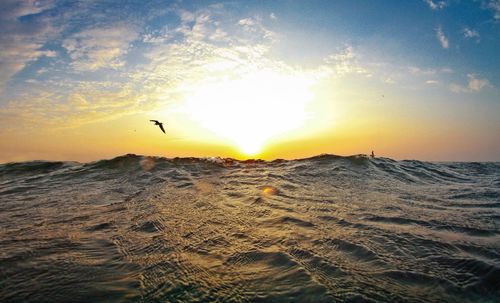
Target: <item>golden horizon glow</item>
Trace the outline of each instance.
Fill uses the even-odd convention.
[[[264,146],[271,138],[301,127],[311,113],[306,112],[306,105],[314,98],[310,88],[314,81],[305,75],[293,74],[287,74],[269,70],[247,74],[237,79],[225,79],[202,84],[194,87],[192,93],[187,96],[184,104],[180,107],[180,111],[185,114],[211,132],[234,145],[244,154],[248,156],[256,155],[263,151]]]

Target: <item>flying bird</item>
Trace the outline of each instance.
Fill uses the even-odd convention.
[[[163,128],[163,123],[156,120],[150,120],[150,122],[154,122],[155,125],[158,125],[162,132],[165,133],[164,126]]]

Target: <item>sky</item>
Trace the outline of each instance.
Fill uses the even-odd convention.
[[[72,160],[86,162],[130,153],[170,157],[223,157],[276,159],[295,159],[326,153],[339,155],[368,154],[373,150],[378,157],[438,161],[500,161],[500,0],[328,1],[125,1],[1,0],[0,8],[0,162],[39,160]],[[150,119],[163,121],[166,134],[153,124]]]

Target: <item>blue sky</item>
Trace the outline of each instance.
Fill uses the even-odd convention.
[[[393,1],[55,1],[19,1],[7,0],[0,3],[0,125],[3,130],[3,148],[16,144],[11,138],[20,137],[28,130],[35,137],[34,125],[41,133],[63,123],[76,127],[155,109],[182,101],[185,88],[208,79],[236,77],[240,74],[268,67],[289,73],[300,72],[329,82],[352,99],[359,89],[368,92],[359,99],[370,98],[370,94],[394,96],[396,106],[434,117],[430,124],[436,126],[449,120],[470,125],[478,132],[489,132],[488,142],[500,141],[500,93],[500,0],[461,1],[457,0]],[[452,156],[457,159],[500,159],[500,144],[484,143],[476,151]],[[422,156],[432,159],[446,158],[446,154]],[[10,154],[19,153],[22,148],[13,148]],[[434,111],[453,111],[439,115]]]
[[[330,54],[347,45],[352,45],[369,60],[386,60],[399,65],[414,65],[419,68],[447,67],[459,73],[451,79],[467,81],[466,73],[480,75],[493,84],[498,83],[500,62],[497,55],[500,45],[499,35],[500,17],[498,1],[430,1],[177,1],[2,1],[2,24],[6,29],[2,35],[2,85],[4,89],[32,78],[45,78],[32,73],[50,71],[56,64],[58,73],[63,72],[84,78],[85,71],[92,78],[100,77],[99,72],[107,68],[114,72],[123,67],[133,68],[134,63],[144,60],[139,53],[147,47],[147,37],[160,36],[162,31],[174,30],[181,25],[180,13],[204,10],[213,15],[229,35],[239,34],[231,31],[239,20],[255,17],[266,28],[279,34],[279,41],[273,45],[273,53],[278,57],[292,63],[303,64],[317,64]],[[93,46],[84,44],[90,40],[89,36],[101,30],[118,30],[116,34],[105,38],[115,41],[117,48],[116,53],[105,56],[105,47]],[[100,52],[109,62],[100,64],[94,52]],[[81,44],[70,45],[74,36],[83,40]],[[71,47],[82,47],[81,51],[74,51]],[[60,64],[73,65],[63,69]],[[255,34],[254,39],[262,39]]]

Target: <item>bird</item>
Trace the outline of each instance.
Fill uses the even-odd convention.
[[[162,132],[165,133],[164,126],[163,128],[163,123],[156,120],[150,120],[150,122],[154,122],[156,126],[157,125],[158,125]]]

